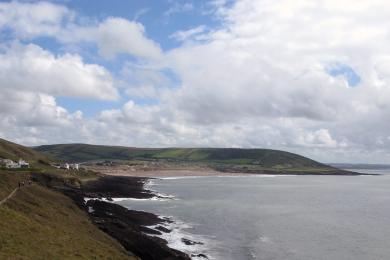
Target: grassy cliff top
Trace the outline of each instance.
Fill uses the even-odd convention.
[[[313,168],[326,166],[320,163],[305,157],[296,154],[283,151],[266,149],[248,149],[226,148],[138,148],[118,146],[110,146],[79,144],[59,144],[55,145],[47,145],[34,148],[40,152],[64,161],[82,162],[96,160],[112,160],[159,159],[173,160],[204,163],[218,163],[240,165],[248,165],[246,164],[260,165],[264,167],[292,167],[296,168],[307,167]]]
[[[31,148],[26,147],[6,140],[0,138],[0,158],[4,158],[13,160],[17,160],[21,158],[27,161],[32,162],[36,162],[40,161],[47,162],[49,161],[49,158],[45,155]]]
[[[64,195],[37,184],[20,188],[5,204],[0,205],[0,259],[138,259],[129,255],[120,244],[93,225],[86,213],[76,206],[72,200]],[[0,170],[0,195],[1,199],[7,196],[14,188],[18,187],[18,182],[28,177],[27,173],[10,172]]]

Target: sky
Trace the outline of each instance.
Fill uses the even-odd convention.
[[[0,1],[0,137],[29,146],[59,143],[82,143],[144,147],[223,147],[279,149],[297,153],[324,162],[375,163],[390,163],[390,1],[384,0],[181,0],[110,0],[58,0],[53,1]]]

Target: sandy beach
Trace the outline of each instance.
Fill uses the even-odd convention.
[[[114,176],[141,177],[155,178],[172,177],[181,177],[204,176],[247,176],[247,173],[235,173],[221,172],[210,169],[164,169],[142,170],[133,170],[125,167],[95,166],[90,166],[86,168],[94,171],[101,173],[105,175]]]

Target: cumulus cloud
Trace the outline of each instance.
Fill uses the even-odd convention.
[[[388,71],[387,60],[389,55],[388,20],[390,5],[385,1],[378,0],[373,2],[358,1],[351,9],[348,1],[328,1],[324,2],[302,1],[254,1],[240,0],[228,8],[225,3],[219,3],[220,9],[218,13],[223,20],[224,28],[206,34],[207,42],[195,41],[168,52],[165,65],[175,71],[183,81],[181,87],[160,99],[159,110],[143,110],[174,125],[180,125],[190,130],[181,133],[173,128],[166,132],[166,139],[156,138],[163,145],[170,144],[172,132],[176,134],[175,145],[261,147],[270,147],[290,150],[310,155],[315,155],[317,159],[326,160],[331,157],[329,150],[335,155],[334,160],[362,157],[356,155],[370,149],[374,153],[382,151],[381,158],[388,158],[390,151],[385,148],[389,143],[385,115],[389,114]],[[360,82],[353,88],[349,88],[345,77],[337,77],[328,72],[328,64],[344,64],[360,78]],[[150,132],[158,129],[162,124],[147,125]],[[378,125],[373,136],[372,125]],[[196,140],[189,143],[183,140]],[[345,152],[341,157],[339,151]]]
[[[84,63],[80,56],[67,54],[57,56],[46,50],[34,44],[24,45],[17,42],[3,48],[0,53],[0,118],[1,128],[5,130],[3,136],[22,143],[32,145],[46,142],[64,135],[62,131],[66,129],[78,128],[83,119],[82,111],[71,113],[56,103],[56,96],[80,97],[107,100],[112,100],[118,98],[117,90],[113,84],[113,80],[109,72],[99,65]]]
[[[13,1],[11,2],[6,2],[0,3],[0,28],[7,28],[12,30],[15,36],[22,38],[29,38],[42,35],[53,36],[60,31],[62,22],[73,20],[74,13],[67,8],[61,5],[58,5],[46,2],[30,3],[24,3]]]
[[[124,53],[143,58],[151,58],[155,59],[161,57],[161,50],[158,44],[145,36],[145,27],[140,23],[117,17],[109,17],[102,21],[97,21],[87,17],[81,17],[73,11],[62,5],[45,2],[30,3],[18,2],[12,2],[0,3],[0,31],[10,30],[14,37],[18,39],[30,39],[43,36],[52,37],[63,43],[68,43],[77,44],[81,42],[89,42],[97,45],[99,49],[99,53],[106,58],[112,58],[117,54]]]
[[[78,111],[73,114],[69,113],[66,109],[57,105],[54,97],[49,95],[38,93],[31,91],[31,92],[6,89],[2,89],[2,95],[0,98],[0,113],[2,126],[6,129],[11,128],[18,128],[23,129],[23,128],[46,127],[58,127],[58,128],[69,125],[73,125],[74,121],[82,119],[82,112]],[[35,132],[31,133],[32,134],[38,134]]]
[[[39,107],[53,108],[45,114],[47,118],[61,117],[65,129],[73,129],[74,136],[66,135],[60,141],[54,133],[59,130],[51,130],[52,135],[42,139],[41,128],[31,132],[19,130],[32,138],[31,142],[44,139],[48,142],[85,141],[95,143],[142,146],[184,146],[261,147],[282,149],[300,153],[324,161],[384,161],[390,158],[390,137],[389,130],[390,102],[390,37],[390,2],[383,0],[355,1],[352,6],[349,0],[312,1],[308,0],[257,1],[239,0],[233,3],[219,0],[212,2],[221,26],[207,31],[202,26],[186,31],[181,31],[171,36],[183,42],[181,46],[163,53],[157,43],[147,38],[144,27],[139,23],[115,17],[85,25],[73,22],[62,28],[56,39],[63,43],[75,43],[86,42],[96,44],[104,57],[110,58],[119,53],[126,53],[149,60],[141,65],[126,64],[121,73],[124,90],[131,99],[120,108],[103,111],[97,117],[80,122],[80,115],[68,113],[39,95],[34,97]],[[76,73],[83,70],[82,75],[99,79],[106,83],[100,87],[110,89],[104,70],[97,65],[84,64],[81,58],[74,55],[55,56],[39,54],[46,51],[39,48],[32,53],[38,54],[43,65],[47,59],[59,64],[78,64]],[[55,84],[49,88],[22,68],[18,71],[43,85],[34,87],[47,96],[66,95],[92,95],[89,91],[71,87],[64,78],[58,77],[68,86],[67,90]],[[331,64],[341,64],[350,71],[333,73],[328,69]],[[0,65],[13,64],[8,51],[4,51]],[[138,97],[155,99],[152,105],[135,102]],[[96,94],[96,98],[114,97],[116,93],[107,91]],[[26,87],[16,79],[8,78],[18,91]],[[175,82],[162,71],[171,70],[180,80]],[[348,82],[351,75],[360,79],[352,89]],[[11,110],[13,106],[4,100],[3,111]],[[16,126],[9,117],[3,125]],[[2,87],[5,82],[7,72],[0,77]],[[25,51],[21,51],[18,60],[25,60]]]
[[[64,96],[83,97],[110,100],[116,99],[118,96],[117,91],[113,84],[113,80],[109,72],[104,68],[95,64],[86,64],[79,55],[64,54],[56,56],[36,45],[32,44],[27,45],[17,44],[13,44],[0,53],[0,88],[3,92],[8,89],[23,91],[38,92],[58,96]]]
[[[73,25],[66,28],[57,36],[59,40],[68,43],[89,42],[96,43],[99,48],[99,53],[106,58],[112,58],[117,54],[124,53],[143,58],[154,59],[159,58],[162,54],[160,47],[157,43],[147,38],[145,34],[145,29],[143,25],[137,22],[115,17],[110,17],[96,24],[88,26],[77,25]]]

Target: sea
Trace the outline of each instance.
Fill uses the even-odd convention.
[[[195,255],[204,254],[210,259],[233,260],[259,259],[272,260],[390,260],[390,170],[357,169],[359,172],[383,174],[379,176],[286,176],[264,175],[230,177],[176,177],[152,180],[146,187],[167,198],[147,200],[121,200],[116,202],[130,209],[145,211],[171,218],[174,222],[169,227],[174,231],[161,235],[168,241],[169,246],[193,255],[193,259],[206,259]],[[187,246],[181,239],[185,238],[198,243]]]

